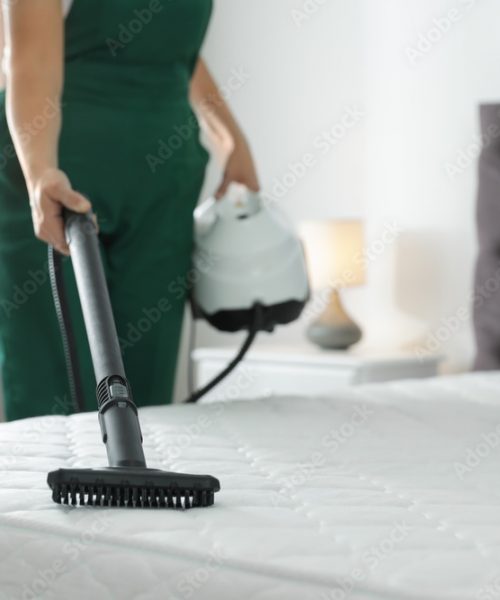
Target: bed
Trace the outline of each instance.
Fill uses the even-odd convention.
[[[105,464],[105,452],[99,438],[95,414],[39,418],[0,425],[0,599],[44,598],[100,599],[195,599],[406,600],[487,600],[500,597],[500,374],[492,373],[350,387],[329,398],[278,397],[261,400],[141,409],[146,452],[152,467],[206,473],[220,477],[222,488],[212,508],[183,511],[61,507],[52,503],[45,481],[47,471],[63,466],[97,466]]]

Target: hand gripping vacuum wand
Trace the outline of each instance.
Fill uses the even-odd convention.
[[[49,473],[48,480],[54,502],[69,504],[148,507],[187,508],[213,505],[214,493],[220,490],[219,480],[209,475],[193,475],[170,472],[147,468],[143,448],[137,408],[133,401],[130,385],[126,377],[100,254],[96,227],[90,214],[84,215],[67,212],[65,218],[65,228],[91,353],[97,386],[98,415],[103,441],[106,446],[109,466],[101,469],[60,469]],[[51,249],[51,273],[54,285],[54,273],[60,270],[61,256]],[[56,285],[61,293],[60,298],[64,304],[64,291],[60,277]],[[63,310],[64,325],[70,328],[67,313]]]

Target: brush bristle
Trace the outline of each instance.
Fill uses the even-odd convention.
[[[63,485],[55,486],[52,492],[52,497],[55,503],[77,506],[106,506],[139,508],[166,508],[187,509],[197,507],[207,507],[214,504],[214,492],[209,490],[180,490],[147,488],[111,487],[80,485]]]
[[[48,482],[52,490],[52,498],[57,504],[88,506],[100,506],[142,508],[161,508],[184,509],[214,505],[214,494],[221,488],[218,480],[210,476],[189,475],[146,469],[114,469],[108,468],[96,471],[88,469],[63,469],[49,473]]]

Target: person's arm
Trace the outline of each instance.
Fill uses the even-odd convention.
[[[63,47],[63,18],[61,0],[17,0],[3,3],[6,44],[6,101],[8,123],[16,150],[25,178],[29,194],[35,233],[38,238],[51,244],[66,255],[69,251],[64,236],[62,216],[62,208],[66,207],[79,212],[86,212],[92,207],[87,199],[73,190],[67,176],[58,169],[58,147],[61,124],[61,98],[63,83],[64,52]],[[37,128],[36,135],[31,134],[32,124],[43,119],[43,127]]]
[[[223,180],[216,193],[217,199],[222,196],[231,182],[235,182],[244,184],[253,191],[258,191],[260,187],[251,151],[244,135],[221,94],[204,61],[200,59],[195,70],[191,83],[191,101],[195,109],[207,126],[211,138],[219,155],[225,163],[225,168]]]

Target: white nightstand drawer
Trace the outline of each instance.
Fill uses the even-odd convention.
[[[409,353],[379,354],[357,350],[342,352],[332,352],[322,351],[314,347],[295,346],[287,348],[264,347],[252,349],[233,373],[203,398],[203,402],[221,399],[248,399],[276,395],[312,396],[333,394],[339,387],[363,383],[388,381],[397,379],[430,377],[436,375],[440,358],[436,356],[421,358]],[[222,371],[234,357],[236,350],[227,348],[197,349],[193,354],[195,370],[195,388],[199,389]]]
[[[354,374],[352,369],[342,367],[334,369],[301,366],[293,368],[289,366],[278,364],[269,364],[253,361],[246,361],[240,365],[216,388],[204,397],[202,401],[209,401],[219,399],[253,398],[274,395],[303,395],[307,388],[307,395],[323,395],[331,393],[336,387],[351,384]],[[213,360],[199,361],[196,371],[196,388],[201,387],[213,378],[226,366],[229,361]]]

